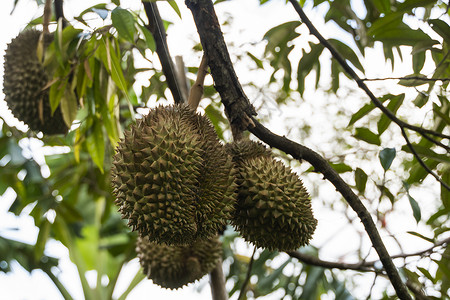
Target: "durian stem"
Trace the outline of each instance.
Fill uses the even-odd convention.
[[[43,19],[43,31],[44,35],[49,33],[49,25],[51,17],[52,10],[51,9],[51,0],[46,0],[44,8]]]
[[[175,63],[177,71],[177,74],[181,88],[181,91],[185,99],[188,99],[189,96],[190,84],[187,78],[186,73],[186,68],[182,56],[175,56]]]
[[[214,82],[215,89],[220,93],[221,101],[225,107],[225,112],[229,120],[235,140],[239,140],[242,136],[242,132],[246,129],[247,125],[245,115],[249,116],[256,115],[256,111],[245,94],[235,72],[226,44],[223,37],[220,25],[215,12],[212,0],[186,0],[184,4],[191,10],[200,38],[201,42]]]
[[[220,259],[216,266],[210,274],[210,283],[212,295],[212,299],[215,300],[227,300],[228,298],[228,294],[226,290],[225,283],[225,278],[223,273],[222,264],[222,259]]]
[[[198,71],[196,80],[193,86],[191,87],[188,102],[189,106],[194,110],[196,110],[203,95],[204,86],[204,82],[207,72],[208,67],[207,62],[205,55],[203,55]]]

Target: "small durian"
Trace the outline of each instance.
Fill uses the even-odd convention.
[[[129,219],[129,225],[133,230],[137,230],[141,236],[146,236],[152,241],[161,242],[173,245],[191,244],[195,239],[213,236],[222,228],[231,217],[234,208],[235,196],[235,188],[233,166],[223,147],[219,142],[212,126],[206,118],[197,114],[186,105],[156,107],[124,133],[125,137],[119,144],[113,163],[112,180],[117,205],[123,217]]]
[[[238,171],[238,199],[234,216],[232,223],[234,224],[244,238],[258,247],[263,247],[270,250],[289,251],[308,244],[317,225],[317,221],[313,215],[310,198],[300,178],[280,161],[275,160],[263,145],[255,142],[241,141],[228,147],[229,154],[235,153],[234,158]]]
[[[136,251],[145,275],[155,283],[164,288],[173,289],[177,289],[202,278],[203,276],[212,271],[219,262],[222,255],[222,251],[221,244],[217,237],[210,239],[200,239],[195,241],[192,245],[180,246],[173,246],[152,242],[146,237],[138,237]]]
[[[17,119],[24,122],[33,131],[40,131],[47,135],[58,134],[64,134],[69,130],[63,119],[59,106],[52,115],[49,100],[48,89],[43,90],[47,84],[49,79],[49,75],[39,59],[37,53],[38,43],[42,32],[37,30],[27,30],[22,32],[15,38],[11,42],[8,46],[5,53],[3,91],[5,95],[5,100],[9,108]],[[43,38],[44,49],[53,41],[53,34],[45,34]]]

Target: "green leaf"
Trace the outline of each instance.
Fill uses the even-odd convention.
[[[302,57],[299,62],[297,69],[298,90],[301,95],[303,94],[305,87],[305,78],[311,71],[315,65],[319,65],[319,57],[324,49],[323,45],[310,43],[311,49],[310,53],[306,53],[304,49],[302,52]]]
[[[424,239],[424,240],[429,242],[433,244],[435,243],[435,240],[433,238],[429,238],[417,232],[411,231],[407,231],[407,233],[420,238]]]
[[[331,167],[333,167],[333,169],[339,173],[349,172],[352,171],[352,168],[344,163],[330,163]]]
[[[376,145],[381,145],[381,142],[379,136],[374,133],[367,128],[355,128],[355,132],[354,137],[358,139],[362,140],[368,143]]]
[[[78,108],[78,102],[75,94],[73,90],[69,89],[66,89],[64,95],[61,100],[60,106],[64,121],[68,127],[69,128],[71,127],[72,123],[75,119],[77,114]]]
[[[350,126],[354,124],[354,123],[362,118],[372,111],[374,108],[375,110],[375,105],[371,102],[367,104],[366,104],[360,109],[355,113],[352,116],[349,122],[348,126]],[[378,99],[383,103],[387,100],[391,98],[392,95],[389,94],[385,96]]]
[[[429,148],[430,147],[426,147],[416,144],[411,144],[418,155],[429,158],[437,161],[438,162],[450,163],[450,158],[448,155],[442,154],[437,153]],[[403,147],[402,145],[402,150],[409,153],[412,153],[411,149],[406,145],[404,145]]]
[[[169,4],[174,10],[180,18],[180,19],[182,18],[180,10],[175,0],[169,0],[167,1]]]
[[[264,69],[262,61],[252,54],[253,53],[247,52],[247,55],[254,61],[258,68],[263,69]]]
[[[431,19],[427,21],[431,26],[433,30],[441,36],[447,44],[450,44],[450,27],[445,21],[438,19]]]
[[[423,75],[419,74],[410,74],[412,75],[405,76],[405,78],[399,80],[398,83],[400,85],[408,87],[414,87],[430,83],[430,81],[424,80],[417,78],[407,78],[410,77],[422,77],[427,78]],[[425,55],[422,51],[423,56],[423,60],[425,60]],[[423,62],[422,65],[420,66],[420,70],[423,66]],[[414,63],[414,57],[416,56],[413,56],[413,65]]]
[[[373,0],[373,3],[376,7],[379,12],[382,13],[386,14],[390,12],[391,10],[391,1],[389,0]]]
[[[91,128],[87,132],[86,140],[86,144],[89,154],[91,155],[92,159],[97,166],[103,174],[103,166],[105,150],[104,138],[103,137],[102,127],[99,120],[95,120]]]
[[[112,24],[117,30],[119,36],[132,43],[134,43],[135,20],[132,14],[127,10],[123,9],[117,6],[111,13]]]
[[[140,24],[138,24],[138,28],[143,35],[148,49],[149,49],[153,52],[157,51],[156,50],[156,44],[154,40],[153,36],[149,30],[144,26]]]
[[[329,39],[330,44],[332,44],[337,51],[347,60],[351,62],[356,68],[362,72],[364,72],[364,68],[355,52],[349,46],[342,42],[338,40],[334,39]]]
[[[366,187],[368,176],[362,169],[358,168],[355,171],[355,181],[357,190],[362,194],[364,194]]]
[[[47,219],[44,219],[41,223],[39,227],[39,231],[37,240],[34,249],[34,257],[36,261],[39,261],[43,255],[45,248],[46,243],[50,234],[51,224]]]
[[[380,151],[379,156],[380,162],[384,170],[387,171],[391,165],[396,155],[396,149],[394,148],[384,148],[384,149]]]
[[[397,96],[392,96],[392,97],[388,105],[387,104],[387,109],[389,110],[395,115],[398,109],[399,109],[402,104],[405,97],[405,94],[401,94]],[[377,124],[378,134],[381,135],[389,126],[392,121],[391,120],[391,119],[384,114],[383,113],[380,119]]]
[[[420,72],[422,69],[425,63],[426,55],[425,56],[425,51],[421,51],[412,54],[413,66],[414,75],[415,74],[420,74]]]
[[[420,221],[421,217],[421,211],[419,205],[415,199],[411,196],[410,196],[408,192],[408,197],[411,207],[413,211],[413,215],[417,223]]]

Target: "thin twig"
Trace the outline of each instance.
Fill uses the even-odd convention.
[[[404,128],[401,128],[401,131],[404,138],[406,142],[408,147],[411,151],[414,156],[422,167],[431,175],[444,187],[448,190],[450,190],[450,186],[443,182],[441,178],[428,167],[418,154],[409,140],[409,139]]]
[[[51,0],[46,0],[44,8],[43,19],[43,31],[44,35],[48,34],[49,32],[49,25],[51,17]]]
[[[166,78],[167,83],[170,90],[174,98],[175,103],[184,103],[185,101],[181,89],[180,85],[178,81],[174,64],[170,55],[168,47],[166,38],[166,34],[163,22],[159,13],[156,2],[150,2],[142,0],[147,17],[149,22],[147,26],[148,30],[152,33],[156,44],[156,51],[160,60],[162,67],[163,72]]]
[[[364,90],[376,107],[378,107],[386,116],[400,127],[403,133],[405,127],[406,128],[417,132],[423,136],[427,134],[446,139],[450,139],[450,136],[442,133],[409,124],[399,119],[387,108],[383,105],[381,101],[377,98],[353,69],[339,53],[321,34],[315,27],[306,15],[299,3],[295,0],[289,0],[299,15],[301,20],[305,23],[312,35],[319,39],[320,43],[330,51],[334,59],[336,59],[343,68],[356,82],[361,89]],[[437,176],[438,181],[442,183],[442,181]],[[426,169],[428,172],[429,168]]]
[[[189,95],[188,102],[189,106],[194,110],[196,110],[203,95],[204,87],[204,81],[207,74],[207,67],[208,69],[207,60],[204,54],[201,60],[201,62],[199,66],[196,80],[193,86],[191,87]]]
[[[243,298],[246,292],[246,289],[248,284],[250,280],[252,268],[257,247],[255,246],[249,263],[247,272],[246,277],[244,281],[240,290],[239,296],[238,296],[237,300],[239,300]]]
[[[434,82],[438,81],[447,82],[445,81],[450,81],[450,78],[431,78],[419,76],[409,76],[407,77],[396,77],[376,78],[363,78],[360,80],[365,81],[376,81],[395,80],[417,80]]]
[[[321,34],[315,27],[304,12],[302,8],[299,3],[295,0],[288,0],[292,5],[299,15],[301,20],[305,23],[309,30],[311,34],[315,36],[323,46],[327,48],[331,53],[333,57],[343,68],[351,78],[353,78],[360,88],[368,95],[370,99],[374,104],[377,107],[390,119],[400,127],[409,129],[417,132],[422,135],[427,134],[433,135],[441,138],[450,139],[450,136],[442,133],[412,125],[401,120],[396,117],[395,114],[385,107],[382,103],[371,91],[360,77],[356,73],[339,53]]]

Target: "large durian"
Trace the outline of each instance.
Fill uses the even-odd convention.
[[[210,239],[200,239],[196,241],[191,245],[179,246],[171,246],[152,242],[146,237],[138,237],[136,251],[145,275],[155,283],[165,288],[176,289],[200,279],[205,275],[213,270],[215,266],[219,263],[222,253],[221,245],[217,237]]]
[[[228,151],[232,156],[238,170],[238,199],[234,216],[233,223],[245,239],[259,247],[263,247],[272,250],[287,251],[296,249],[309,243],[317,224],[312,212],[310,198],[299,177],[281,162],[274,159],[269,151],[261,144],[247,140],[243,140],[232,144],[227,147]]]
[[[113,163],[112,180],[117,205],[123,217],[129,219],[129,224],[133,230],[137,230],[141,236],[148,236],[151,241],[180,245],[192,243],[195,239],[213,236],[222,228],[231,217],[235,200],[235,189],[233,164],[220,143],[208,119],[197,114],[186,105],[153,108],[150,113],[124,133],[125,137],[119,144]]]
[[[67,132],[68,128],[64,121],[59,106],[52,115],[49,101],[48,90],[43,89],[47,84],[49,79],[49,75],[39,59],[37,55],[38,42],[42,32],[37,30],[27,30],[22,32],[15,38],[11,42],[8,46],[5,53],[4,74],[4,85],[3,90],[7,104],[15,117],[29,126],[32,131],[41,131],[45,134],[63,134]],[[51,43],[54,35],[48,34],[43,35],[43,44],[45,49]]]

